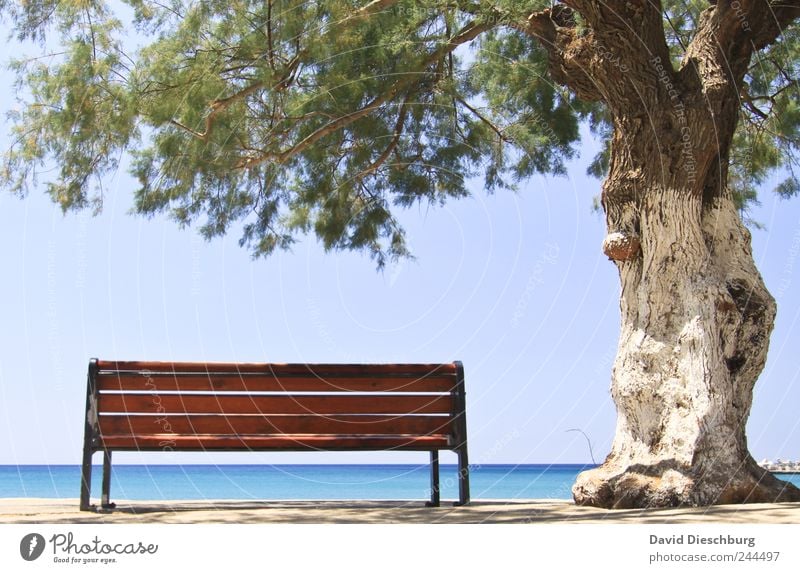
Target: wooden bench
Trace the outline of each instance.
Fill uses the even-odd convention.
[[[393,364],[383,365],[184,363],[90,360],[88,372],[85,431],[80,500],[80,510],[97,509],[90,502],[93,453],[103,451],[102,509],[115,506],[109,501],[112,451],[312,451],[409,450],[430,452],[431,497],[427,505],[436,506],[440,504],[439,450],[452,450],[458,455],[459,506],[470,501],[465,406],[464,372],[461,362],[442,364]]]

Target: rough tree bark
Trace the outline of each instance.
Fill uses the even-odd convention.
[[[609,175],[602,186],[608,233],[603,250],[619,269],[621,288],[621,336],[612,375],[612,393],[619,415],[611,453],[600,467],[580,474],[572,493],[577,504],[618,508],[800,500],[800,491],[760,468],[748,452],[745,430],[755,382],[764,367],[776,306],[753,262],[749,237],[726,187],[729,151],[739,112],[738,88],[754,50],[775,40],[781,29],[765,2],[739,2],[735,12],[730,3],[719,2],[705,11],[680,69],[674,70],[668,55],[659,1],[595,2],[572,0],[530,17],[524,28],[549,50],[552,77],[585,99],[604,101],[615,124]],[[790,7],[777,17],[789,22],[797,16],[797,6]],[[578,32],[574,13],[582,15],[587,30]]]

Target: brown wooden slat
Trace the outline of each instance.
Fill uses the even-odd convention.
[[[399,377],[333,377],[329,378],[305,377],[286,377],[276,378],[269,375],[239,374],[219,374],[205,375],[201,374],[163,375],[126,373],[127,374],[100,374],[97,378],[98,389],[102,391],[136,391],[165,392],[169,391],[250,392],[444,392],[450,392],[456,384],[455,376],[448,376],[417,378],[413,376],[407,378]]]
[[[138,371],[148,370],[154,373],[211,373],[215,372],[230,373],[248,373],[293,376],[329,377],[334,376],[348,377],[363,376],[409,376],[421,377],[434,374],[445,375],[455,375],[456,367],[454,363],[436,364],[324,364],[230,363],[123,361],[98,360],[99,371]]]
[[[196,450],[200,451],[213,450],[241,450],[245,449],[284,450],[302,451],[307,450],[418,450],[445,449],[449,447],[448,436],[442,435],[408,437],[404,436],[384,437],[340,437],[303,435],[287,436],[177,436],[166,434],[152,434],[133,437],[129,436],[105,436],[101,442],[102,447],[125,450],[172,451]]]
[[[358,395],[330,395],[326,396],[310,395],[279,396],[200,395],[100,394],[98,411],[102,413],[186,414],[316,414],[320,415],[343,414],[449,414],[452,410],[452,395],[431,395],[413,396],[383,395],[368,396]]]
[[[406,434],[423,435],[449,433],[451,424],[449,416],[332,416],[328,417],[314,416],[242,416],[198,415],[142,416],[108,415],[99,417],[101,435],[130,435],[160,433],[234,435],[243,434],[341,434],[345,435],[366,434]]]

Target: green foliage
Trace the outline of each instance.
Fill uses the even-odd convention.
[[[102,206],[103,181],[128,156],[139,185],[135,195],[135,211],[148,215],[167,211],[180,225],[196,225],[209,239],[237,227],[243,243],[257,256],[290,247],[298,235],[314,233],[328,249],[365,249],[382,265],[386,258],[408,255],[403,232],[394,217],[398,210],[423,202],[441,203],[468,194],[468,179],[482,174],[487,190],[507,188],[536,173],[564,174],[566,161],[575,155],[583,121],[607,144],[588,169],[599,178],[608,171],[609,116],[600,104],[585,104],[552,82],[547,73],[547,56],[539,43],[505,25],[551,5],[549,0],[470,2],[443,0],[398,0],[385,9],[363,14],[364,0],[243,0],[126,0],[112,5],[96,0],[0,0],[0,10],[12,23],[15,37],[26,47],[38,46],[39,56],[14,61],[19,80],[19,110],[12,113],[14,142],[5,154],[2,175],[5,186],[20,194],[42,185],[65,210]],[[756,58],[743,90],[742,119],[731,156],[731,181],[743,210],[756,198],[756,187],[779,168],[790,175],[777,189],[784,197],[799,193],[795,174],[800,118],[797,84],[798,31],[792,30]],[[665,28],[674,59],[680,60],[706,2],[665,2]]]
[[[786,178],[774,189],[779,195],[786,198],[796,195],[800,186],[800,102],[800,87],[797,82],[800,77],[800,30],[794,27],[786,30],[782,36],[781,41],[765,49],[755,57],[741,90],[742,103],[740,124],[736,134],[731,155],[729,183],[743,211],[747,211],[748,205],[756,203],[758,188],[774,173],[786,173]]]
[[[42,40],[45,13],[58,22],[62,33],[61,50],[36,59],[18,60],[11,63],[19,78],[17,89],[28,97],[10,116],[14,123],[14,143],[5,156],[3,176],[14,193],[25,194],[33,184],[42,183],[49,194],[64,210],[84,208],[92,204],[98,210],[102,200],[102,177],[117,169],[120,154],[136,132],[136,95],[128,89],[125,80],[128,63],[115,36],[121,26],[102,5],[82,13],[79,2],[46,2],[30,6],[31,12],[19,16],[29,25],[16,28],[21,39]],[[49,174],[49,159],[56,159],[56,175]]]
[[[564,160],[573,157],[575,151],[573,145],[579,140],[579,122],[581,118],[581,106],[572,95],[555,85],[548,76],[546,55],[532,38],[500,30],[489,33],[482,39],[475,63],[468,74],[470,93],[485,98],[487,108],[484,112],[495,125],[502,126],[503,135],[487,171],[487,187],[505,186],[501,174],[508,169],[516,181],[537,173],[565,174]],[[505,162],[506,153],[501,148],[504,143],[511,144],[519,151],[511,164]]]

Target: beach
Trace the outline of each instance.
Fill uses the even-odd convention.
[[[368,524],[392,524],[401,523],[424,524],[543,524],[547,523],[634,524],[718,523],[733,524],[800,524],[800,503],[727,505],[696,508],[609,510],[577,506],[569,500],[481,500],[464,507],[455,507],[444,503],[439,508],[428,508],[418,501],[229,501],[118,501],[115,509],[109,512],[80,512],[76,499],[13,498],[0,500],[0,523],[163,523],[167,524],[202,523],[254,524],[259,523]]]

